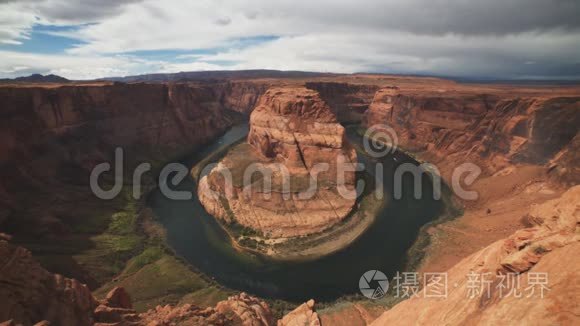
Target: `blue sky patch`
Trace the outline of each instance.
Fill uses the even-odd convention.
[[[7,50],[21,52],[47,54],[56,54],[63,53],[67,49],[85,43],[80,40],[64,36],[51,34],[53,33],[74,31],[87,25],[69,25],[65,26],[43,25],[34,25],[27,38],[18,39],[23,44],[0,44],[0,50]]]
[[[116,54],[134,56],[146,60],[172,62],[192,62],[197,61],[197,57],[214,55],[223,52],[234,49],[240,50],[246,48],[273,41],[280,38],[277,36],[256,36],[230,40],[225,42],[225,45],[218,47],[202,49],[171,49],[149,50],[143,50],[123,52]],[[233,65],[238,63],[234,61],[222,60],[203,60],[204,62],[213,63],[221,65]]]

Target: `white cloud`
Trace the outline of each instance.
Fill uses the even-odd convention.
[[[89,79],[113,76],[122,76],[136,74],[144,71],[145,72],[157,71],[159,64],[145,61],[125,56],[80,56],[58,55],[37,54],[8,51],[0,51],[0,74],[5,77],[15,77],[34,73],[55,74],[72,79]]]
[[[38,21],[37,17],[31,12],[22,10],[19,4],[15,3],[5,3],[0,5],[0,42],[6,44],[18,44],[20,43],[19,39],[26,38],[31,30],[33,24]]]
[[[176,63],[152,60],[145,60],[135,56],[122,55],[108,56],[97,55],[87,56],[54,55],[25,53],[9,51],[0,51],[0,75],[11,78],[34,73],[54,74],[75,80],[92,79],[115,76],[125,76],[146,73],[165,72],[170,73],[186,71],[207,70],[217,70],[222,68],[221,66],[205,62],[195,62]]]
[[[465,76],[498,76],[515,77],[530,68],[529,62],[546,65],[555,62],[564,64],[577,62],[577,54],[580,50],[579,34],[537,33],[530,33],[500,37],[492,36],[483,37],[448,35],[441,36],[417,35],[409,33],[391,32],[361,35],[353,33],[331,34],[312,34],[304,36],[286,37],[264,44],[240,50],[231,50],[212,55],[197,57],[202,61],[219,61],[238,62],[230,68],[241,69],[262,68],[291,70],[302,70],[340,72],[370,72],[374,71],[400,73],[433,74]],[[556,47],[559,51],[553,52]]]
[[[307,0],[253,0],[237,1],[215,0],[166,0],[162,2],[147,0],[92,0],[81,2],[61,0],[26,0],[0,3],[0,42],[17,43],[26,38],[34,23],[69,24],[93,23],[77,29],[47,33],[75,38],[84,41],[59,56],[52,56],[42,63],[14,63],[32,67],[54,65],[53,70],[69,75],[99,77],[108,72],[112,75],[155,72],[168,72],[192,70],[261,68],[345,72],[372,71],[513,77],[520,75],[580,75],[580,65],[577,55],[580,51],[580,2],[572,0],[558,0],[552,3],[541,0],[434,1],[430,0],[385,1]],[[169,62],[143,60],[133,56],[119,56],[119,54],[142,50],[203,49],[220,49],[216,55],[179,55]],[[274,35],[280,38],[267,42],[239,41],[266,35]],[[68,58],[72,66],[67,68],[66,63],[57,58]],[[29,58],[44,60],[44,55]]]

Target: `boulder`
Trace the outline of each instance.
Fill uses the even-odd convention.
[[[321,324],[318,315],[314,310],[314,306],[315,302],[312,299],[305,303],[304,303],[286,315],[281,319],[277,323],[278,326],[320,326]]]

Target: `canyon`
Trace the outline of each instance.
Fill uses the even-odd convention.
[[[100,82],[16,85],[0,85],[0,230],[9,241],[0,241],[0,265],[3,297],[16,299],[0,303],[0,319],[32,325],[45,319],[54,323],[82,325],[100,321],[119,324],[230,323],[258,325],[335,324],[389,324],[401,320],[413,324],[505,323],[514,320],[572,325],[578,322],[578,260],[571,259],[578,249],[579,204],[580,89],[576,86],[522,86],[487,84],[464,84],[437,78],[358,74],[354,75],[287,78],[254,78],[183,82],[144,83]],[[466,188],[479,192],[476,201],[457,200],[464,213],[459,217],[424,227],[429,241],[417,270],[431,272],[448,271],[449,283],[458,285],[450,290],[447,301],[415,297],[392,306],[378,302],[370,306],[359,300],[314,311],[312,302],[277,311],[262,299],[225,290],[193,272],[165,250],[155,251],[164,236],[151,213],[140,200],[128,211],[124,199],[105,203],[94,198],[88,187],[90,170],[98,163],[112,161],[115,147],[124,147],[127,171],[142,161],[153,162],[153,171],[166,161],[197,149],[249,116],[251,130],[245,150],[253,153],[252,159],[266,164],[283,161],[294,175],[307,175],[309,166],[324,152],[324,162],[343,152],[352,160],[357,156],[343,140],[340,123],[362,123],[366,127],[385,124],[396,132],[398,147],[421,161],[432,162],[449,185],[457,163],[471,162],[483,169],[480,178]],[[546,298],[499,298],[497,292],[490,298],[465,299],[466,284],[465,275],[471,271],[493,273],[495,283],[506,272],[517,272],[524,286],[530,272],[549,272],[551,288]],[[347,202],[338,215],[316,215],[331,210],[328,205],[315,207],[285,224],[278,224],[276,219],[261,219],[272,223],[259,225],[243,212],[234,214],[239,223],[277,237],[306,235],[322,230],[345,217],[354,204]],[[172,288],[162,283],[163,292],[142,288],[164,274],[151,274],[153,269],[183,271],[174,278],[195,280],[195,286]],[[119,232],[123,216],[135,215],[129,232]],[[289,119],[295,126],[276,127],[276,119]],[[224,215],[208,199],[206,208],[217,216]],[[210,181],[206,176],[207,186],[219,187],[219,180]],[[275,201],[263,204],[270,210],[280,204]],[[124,299],[126,291],[133,299],[134,308]],[[118,268],[107,269],[111,256]],[[153,188],[154,173],[145,181]],[[125,184],[131,184],[131,174],[125,176]]]

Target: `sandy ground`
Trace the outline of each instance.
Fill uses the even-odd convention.
[[[484,178],[475,183],[473,189],[479,193],[479,199],[472,202],[464,202],[465,208],[464,215],[452,221],[435,226],[428,230],[431,235],[431,243],[427,249],[426,256],[418,272],[444,272],[468,255],[479,250],[500,239],[505,238],[519,229],[526,227],[525,218],[532,204],[538,204],[550,199],[558,197],[563,193],[563,189],[556,188],[545,181],[545,168],[538,166],[513,166],[500,171],[492,176]]]
[[[371,305],[360,303],[355,303],[353,304],[348,304],[342,307],[337,307],[326,310],[318,311],[322,326],[323,325],[338,325],[361,326],[368,325],[386,311],[383,307],[375,305]]]

